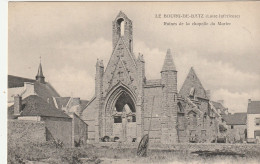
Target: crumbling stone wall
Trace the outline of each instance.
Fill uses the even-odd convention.
[[[8,142],[19,142],[23,143],[30,142],[45,142],[46,140],[45,123],[41,121],[36,122],[34,121],[16,120],[8,120]]]

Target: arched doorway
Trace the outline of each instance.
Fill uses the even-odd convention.
[[[114,90],[114,91],[109,97],[107,101],[106,107],[105,128],[106,126],[105,132],[106,130],[105,134],[111,138],[115,138],[118,139],[123,142],[135,142],[137,137],[136,120],[136,111],[135,98],[131,92],[126,88],[121,86]]]

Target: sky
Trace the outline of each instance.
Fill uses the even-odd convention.
[[[191,67],[193,66],[205,89],[211,91],[211,100],[224,100],[230,112],[246,112],[248,99],[260,100],[260,25],[260,2],[215,2],[205,3],[177,2],[173,3],[167,2],[70,2],[9,2],[8,13],[8,74],[29,78],[35,78],[41,56],[41,61],[45,78],[58,92],[62,96],[73,96],[89,100],[94,96],[95,65],[97,58],[102,59],[106,65],[112,53],[112,23],[121,9],[133,22],[133,50],[136,56],[139,52],[144,55],[147,79],[159,79],[162,66],[167,49],[170,48],[178,71],[178,89],[180,89]],[[240,18],[164,18],[165,14],[208,14],[215,15],[224,14],[239,15]],[[208,23],[215,22],[216,26],[201,26],[195,25],[191,26],[166,26],[163,22],[182,23]],[[216,24],[221,21],[231,23],[231,25],[221,26]],[[163,18],[157,18],[155,14],[161,14]]]

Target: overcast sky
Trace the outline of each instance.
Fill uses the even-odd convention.
[[[178,90],[189,72],[190,67],[193,66],[205,89],[211,90],[211,99],[216,100],[223,99],[230,112],[246,112],[248,98],[260,100],[260,27],[260,19],[259,2],[231,2],[205,3],[201,4],[197,3],[139,3],[85,2],[33,2],[29,3],[19,2],[9,2],[8,74],[30,78],[35,78],[37,71],[40,55],[42,59],[43,72],[46,78],[62,96],[74,96],[90,100],[94,94],[95,65],[97,58],[103,59],[105,67],[112,52],[112,22],[121,9],[133,22],[134,47],[134,54],[143,53],[146,64],[146,79],[160,79],[160,72],[167,49],[171,49],[178,72]],[[227,14],[240,15],[240,18],[215,18],[209,19],[203,18],[193,19],[189,18],[185,19],[155,18],[155,14]],[[181,22],[231,22],[230,26],[164,26],[162,22]]]

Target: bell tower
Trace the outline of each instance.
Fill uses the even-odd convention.
[[[116,18],[112,23],[113,29],[112,35],[113,41],[112,40],[113,47],[113,51],[116,46],[120,38],[123,40],[126,46],[130,52],[131,54],[133,51],[133,36],[132,21],[121,11],[120,11]]]
[[[40,64],[39,65],[37,74],[35,78],[37,79],[35,80],[41,83],[45,83],[45,78],[43,74],[41,62],[41,56],[40,58]]]

